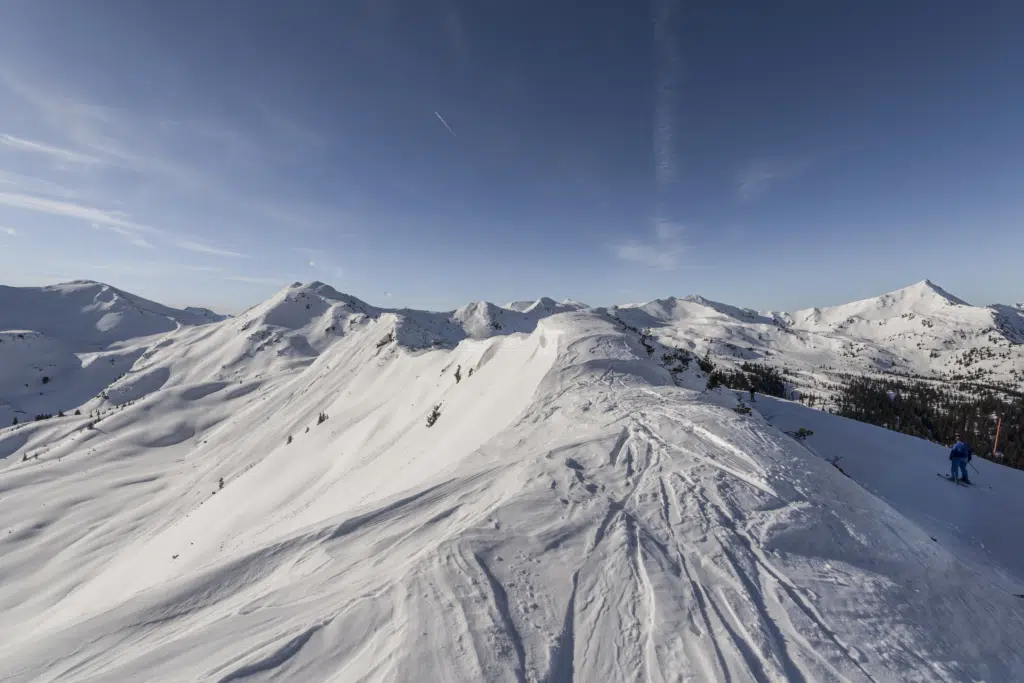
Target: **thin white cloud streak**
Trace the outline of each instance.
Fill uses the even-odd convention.
[[[189,264],[159,261],[133,260],[128,262],[109,264],[77,264],[73,267],[83,270],[95,270],[112,271],[159,277],[178,274],[180,275],[182,270],[209,273],[219,273],[224,270],[218,267],[206,266],[196,266]]]
[[[278,278],[238,275],[226,275],[223,279],[231,281],[256,284],[265,284],[285,286],[290,282],[287,278]]]
[[[174,244],[179,248],[199,253],[236,258],[249,258],[249,256],[235,251],[218,248],[193,241],[178,241]]]
[[[109,231],[119,235],[135,246],[145,248],[154,247],[143,235],[171,237],[165,231],[130,220],[128,216],[122,212],[108,211],[71,202],[24,194],[0,192],[0,204],[35,212],[87,221],[95,228]],[[190,240],[180,240],[173,243],[177,247],[198,253],[235,258],[249,258],[249,256],[235,251],[219,248]]]
[[[449,41],[457,57],[464,63],[468,62],[469,56],[467,34],[461,14],[453,0],[446,0],[443,16],[443,21],[445,30],[448,35]]]
[[[86,102],[40,87],[0,69],[0,83],[34,109],[51,128],[67,138],[84,151],[75,153],[95,157],[99,163],[123,168],[132,172],[153,175],[190,189],[207,190],[212,186],[212,179],[198,169],[172,160],[166,154],[138,152],[139,149],[153,148],[152,141],[160,138],[158,127],[151,125],[145,117],[133,117],[128,112]]]
[[[124,213],[108,211],[71,202],[18,193],[0,192],[0,205],[46,214],[70,218],[74,218],[107,227],[115,227],[133,231],[151,234],[158,234],[162,231],[155,228],[131,221]]]
[[[757,160],[749,162],[737,171],[736,178],[736,190],[740,201],[745,202],[751,201],[763,195],[779,183],[796,177],[803,173],[809,165],[808,161]]]
[[[441,122],[445,127],[453,136],[458,137],[454,131],[440,114],[435,110],[434,114]]]
[[[9,171],[0,170],[0,184],[8,186],[22,193],[60,197],[64,199],[72,199],[76,198],[76,193],[62,185],[37,177]]]
[[[6,134],[0,134],[0,144],[13,150],[46,156],[60,162],[84,165],[101,165],[105,163],[101,158],[41,142],[26,139]]]
[[[195,195],[214,196],[246,215],[254,210],[283,225],[318,230],[351,219],[328,207],[312,206],[301,200],[249,196],[234,183],[250,169],[272,165],[283,159],[295,159],[331,144],[333,139],[301,125],[266,106],[258,106],[259,116],[244,128],[235,121],[228,122],[154,117],[127,109],[98,105],[66,95],[60,88],[0,67],[0,90],[8,90],[18,114],[38,121],[45,128],[31,139],[9,135],[0,138],[0,151],[6,148],[45,155],[66,166],[78,161],[81,171],[93,168],[126,170],[150,185],[151,194],[183,191]],[[93,196],[95,183],[70,190],[51,181],[0,171],[0,187],[14,194],[55,197],[84,205],[107,203],[100,194]],[[0,202],[56,215],[68,215],[99,224],[142,230],[123,215],[104,215],[9,198]],[[212,141],[220,150],[213,164],[205,151],[198,157],[188,156],[207,149]],[[223,256],[246,257],[235,251],[211,248],[199,252]],[[43,143],[40,139],[59,140],[64,147]],[[164,233],[166,242],[181,238]]]
[[[136,231],[113,225],[102,225],[94,222],[93,227],[97,229],[112,232],[119,235],[132,245],[138,247],[152,249],[153,245],[144,238]]]
[[[676,90],[681,80],[681,66],[676,36],[677,31],[673,23],[676,0],[654,0],[654,38],[656,91],[653,133],[653,145],[655,157],[655,177],[659,188],[664,188],[676,180],[676,168],[674,152],[674,130]]]

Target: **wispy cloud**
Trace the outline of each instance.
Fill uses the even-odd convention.
[[[215,273],[223,271],[219,268],[162,261],[131,259],[126,261],[111,263],[86,263],[78,261],[72,264],[59,264],[64,268],[81,272],[101,271],[123,273],[151,277],[164,277],[174,275],[180,275],[183,270]]]
[[[97,164],[121,167],[132,172],[156,176],[190,188],[202,188],[210,185],[210,177],[195,168],[177,162],[169,156],[155,151],[154,141],[162,139],[159,128],[159,122],[155,125],[146,117],[131,116],[126,112],[79,99],[47,88],[0,70],[0,83],[30,105],[44,123],[70,140],[79,148],[75,151],[66,150],[47,144],[13,137],[23,150],[44,154],[48,151],[52,156],[65,153],[95,160]]]
[[[655,226],[654,240],[648,241],[628,240],[613,247],[614,251],[619,259],[647,267],[668,271],[674,270],[679,267],[681,258],[685,251],[685,246],[681,240],[682,226],[666,221],[658,221]]]
[[[226,275],[223,279],[231,281],[258,284],[267,284],[284,286],[290,281],[286,278],[280,278],[240,275]]]
[[[461,14],[454,0],[446,0],[441,16],[441,20],[451,46],[455,54],[464,64],[468,63],[469,55],[466,27]]]
[[[69,201],[65,201],[19,193],[0,192],[0,204],[15,208],[64,217],[78,219],[107,228],[115,227],[138,232],[153,234],[161,233],[158,229],[132,221],[124,212],[104,210]]]
[[[682,67],[678,48],[676,12],[677,3],[672,0],[654,0],[654,31],[656,92],[654,113],[653,144],[655,159],[655,176],[659,189],[663,190],[676,180],[676,170],[674,148],[674,123],[678,87],[681,80]]]
[[[0,170],[0,185],[7,186],[19,192],[40,195],[56,196],[66,199],[74,199],[76,194],[70,189],[60,184],[38,177],[4,170]]]
[[[193,241],[186,240],[174,243],[177,247],[194,252],[234,258],[249,258],[249,256],[235,251],[219,248]]]
[[[117,234],[123,238],[129,243],[136,247],[153,249],[153,245],[148,241],[137,231],[114,225],[105,225],[94,223],[93,227],[100,230],[103,230]]]
[[[49,82],[0,66],[0,94],[12,115],[3,119],[30,121],[37,129],[0,129],[0,153],[36,156],[63,170],[59,177],[44,173],[39,178],[0,170],[0,205],[86,221],[116,233],[138,246],[166,243],[201,254],[235,258],[250,258],[238,251],[204,243],[187,235],[147,227],[145,217],[166,199],[180,200],[182,194],[200,197],[235,213],[240,220],[270,222],[317,231],[340,224],[349,218],[327,206],[312,204],[305,198],[292,198],[287,190],[252,196],[251,174],[259,174],[285,160],[305,159],[312,151],[321,151],[335,139],[277,112],[273,107],[257,104],[249,116],[226,119],[191,116],[195,112],[176,110],[172,103],[154,117],[153,112],[106,106],[86,100],[73,85]],[[129,203],[123,206],[111,201],[114,188]],[[131,192],[122,192],[124,176],[130,176]],[[123,207],[123,213],[93,207]],[[145,200],[145,206],[130,203],[138,198]]]
[[[0,233],[5,234],[9,236],[15,236],[19,233],[13,228],[8,227],[0,226]]]
[[[40,142],[5,134],[0,134],[0,145],[19,151],[46,156],[56,161],[64,163],[88,165],[99,165],[105,163],[101,158],[92,155]]]
[[[627,242],[616,247],[617,254],[620,259],[663,270],[674,270],[678,265],[678,254],[674,252],[666,252],[653,245],[634,242]]]
[[[809,162],[805,160],[796,161],[776,160],[755,160],[749,162],[740,168],[736,174],[736,190],[740,201],[747,202],[762,196],[779,183],[792,179],[802,174],[809,167]]]

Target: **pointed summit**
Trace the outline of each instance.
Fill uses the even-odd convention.
[[[807,309],[795,312],[791,317],[797,328],[812,330],[825,329],[850,331],[851,326],[871,322],[900,319],[911,320],[915,317],[948,320],[965,320],[975,317],[988,315],[926,279],[898,290],[874,297],[836,306]]]
[[[928,279],[926,279],[906,288],[893,292],[888,296],[894,296],[904,292],[906,295],[925,296],[937,295],[951,304],[958,305],[969,306],[969,303],[948,292]]]

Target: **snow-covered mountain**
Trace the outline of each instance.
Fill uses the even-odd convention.
[[[137,360],[152,346],[167,343],[162,337],[185,328],[217,322],[226,318],[206,309],[173,309],[101,283],[89,281],[75,281],[46,287],[0,287],[0,424],[7,426],[15,418],[22,421],[39,415],[74,409],[100,393],[133,367]]]
[[[14,287],[0,286],[0,330],[32,330],[64,343],[75,349],[96,348],[120,341],[169,332],[183,325],[199,325],[224,319],[206,309],[173,309],[98,282],[83,280],[44,287]]]
[[[863,301],[844,312],[761,314],[692,297],[601,310],[546,300],[502,307],[480,302],[442,313],[377,308],[321,283],[296,284],[235,318],[124,340],[97,353],[125,353],[125,374],[67,415],[0,430],[0,680],[122,681],[269,680],[308,681],[1007,681],[1024,679],[1024,654],[1019,647],[1024,565],[1020,529],[1004,522],[1024,514],[1024,473],[977,461],[979,490],[959,488],[928,472],[948,466],[943,447],[762,396],[749,414],[736,413],[733,391],[707,391],[701,369],[666,364],[662,355],[679,347],[770,360],[841,359],[846,343],[876,328],[844,319],[891,320]],[[892,307],[969,333],[975,309],[951,302],[925,314],[931,295],[892,297]],[[922,339],[895,334],[891,358],[899,360]],[[24,377],[0,377],[3,392]],[[810,427],[815,435],[796,440],[796,427]],[[851,479],[827,462],[839,456]]]
[[[1024,313],[1017,307],[999,306],[973,307],[927,280],[887,294],[839,306],[808,309],[790,313],[760,313],[694,297],[666,299],[609,309],[611,313],[668,345],[686,348],[702,356],[710,352],[716,359],[737,363],[747,361],[760,362],[788,369],[799,389],[818,391],[838,373],[891,373],[939,379],[959,378],[1024,387]]]

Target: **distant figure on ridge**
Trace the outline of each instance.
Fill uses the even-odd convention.
[[[972,458],[972,452],[969,446],[957,435],[955,443],[950,453],[951,467],[951,478],[955,481],[959,480],[967,484],[971,484],[967,472],[967,464]],[[957,473],[958,467],[960,472],[959,478]]]

